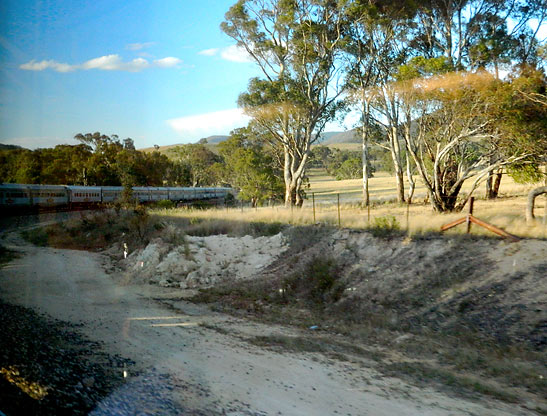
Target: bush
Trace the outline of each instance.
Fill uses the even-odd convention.
[[[272,236],[280,233],[284,228],[284,224],[277,222],[268,223],[260,222],[252,222],[250,224],[252,231],[252,235],[257,236]]]
[[[36,228],[21,232],[21,236],[27,241],[37,246],[44,247],[48,246],[49,239],[49,235],[44,228]]]
[[[285,279],[283,283],[283,288],[282,295],[287,301],[291,298],[302,299],[316,305],[324,306],[340,299],[344,291],[344,285],[339,281],[340,273],[340,268],[334,259],[318,257],[313,257],[305,266],[301,271],[294,274]]]
[[[392,215],[383,216],[374,218],[373,225],[368,230],[376,237],[389,237],[394,235],[398,235],[400,230],[400,225],[396,218]]]
[[[155,208],[162,209],[171,209],[175,207],[175,203],[173,201],[167,200],[163,200],[156,202],[154,205]]]
[[[6,263],[7,263],[20,256],[17,252],[10,250],[0,245],[0,265]]]
[[[139,204],[133,211],[133,215],[129,218],[129,222],[130,230],[137,235],[141,243],[147,243],[146,239],[150,217],[145,207]]]

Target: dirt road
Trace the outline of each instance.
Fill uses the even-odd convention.
[[[126,285],[117,273],[107,274],[108,260],[99,254],[77,251],[33,247],[22,242],[15,233],[4,235],[3,245],[21,252],[22,256],[0,269],[0,296],[3,300],[37,310],[58,319],[81,324],[83,333],[93,340],[102,341],[108,351],[133,360],[137,363],[134,369],[119,369],[129,373],[125,385],[99,404],[92,414],[154,414],[156,404],[163,401],[173,403],[172,414],[184,409],[185,414],[274,415],[509,415],[528,414],[524,409],[496,402],[474,402],[428,389],[411,386],[400,380],[386,377],[361,363],[339,362],[319,354],[280,352],[255,346],[247,341],[255,336],[272,334],[297,335],[299,330],[252,323],[212,312],[208,308],[181,301],[181,292],[150,286]]]

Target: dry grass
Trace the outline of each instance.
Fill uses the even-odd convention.
[[[340,194],[340,198],[342,202],[349,202],[356,203],[362,201],[362,179],[337,180],[333,177],[328,175],[324,169],[309,169],[310,188],[306,191],[311,201],[311,194],[314,193],[316,202],[321,203],[334,203],[337,199],[337,194]],[[369,180],[370,196],[371,200],[375,202],[381,202],[396,200],[396,182],[394,176],[387,172],[375,172],[374,177]],[[515,183],[509,176],[505,175],[502,180],[500,191],[500,197],[525,195],[531,189],[535,187],[534,185],[526,185]],[[420,180],[418,176],[415,176],[416,186],[414,200],[423,201],[427,194],[426,189]],[[462,195],[470,191],[472,184],[472,179],[463,184]],[[484,196],[484,185],[475,192],[475,196],[480,197]],[[405,176],[405,186],[408,186],[408,184]]]
[[[434,232],[439,232],[441,225],[462,217],[465,213],[440,214],[433,212],[429,205],[414,204],[409,207],[395,203],[387,203],[371,207],[369,219],[368,211],[355,204],[341,203],[340,220],[341,227],[349,228],[366,229],[373,225],[379,217],[394,216],[402,230],[412,235]],[[226,221],[242,223],[252,222],[269,224],[282,223],[293,225],[308,225],[314,223],[311,201],[307,201],[302,209],[288,209],[284,207],[234,208],[220,208],[208,210],[179,209],[173,210],[154,210],[152,214],[173,218],[197,218],[204,221]],[[476,200],[474,211],[475,216],[518,236],[530,238],[547,238],[547,226],[543,221],[545,198],[538,198],[536,207],[537,221],[532,224],[527,224],[524,217],[526,202],[526,196],[500,198],[496,200]],[[336,204],[317,204],[315,212],[315,223],[337,226],[338,222],[338,212]],[[472,233],[476,235],[494,235],[480,227],[472,225]],[[446,232],[450,234],[465,234],[465,225],[460,225]]]
[[[422,184],[417,185],[415,203],[409,207],[394,202],[396,191],[395,179],[387,172],[377,172],[370,182],[370,192],[373,205],[370,210],[370,218],[367,209],[360,208],[361,194],[361,179],[338,181],[326,174],[324,170],[312,169],[310,173],[310,188],[307,192],[308,198],[301,209],[288,209],[283,206],[250,208],[220,208],[208,210],[183,209],[171,210],[154,210],[153,214],[174,218],[197,219],[207,221],[227,221],[243,223],[281,223],[293,225],[307,225],[315,223],[338,226],[337,194],[341,195],[340,222],[341,227],[365,229],[373,225],[378,217],[394,216],[402,230],[412,235],[439,231],[442,225],[461,217],[464,213],[441,214],[433,212],[429,204],[424,204],[425,190]],[[547,238],[547,226],[544,220],[546,199],[542,197],[536,199],[536,211],[537,220],[532,225],[525,222],[526,193],[535,186],[518,184],[506,175],[502,181],[499,198],[495,200],[476,199],[473,215],[518,236],[533,238]],[[479,235],[492,235],[491,233],[473,224],[472,233]],[[465,226],[461,225],[447,232],[451,234],[465,234]],[[311,197],[312,191],[315,195],[315,222]],[[464,187],[463,193],[472,186],[469,181]],[[475,196],[480,197],[480,193],[476,191]]]

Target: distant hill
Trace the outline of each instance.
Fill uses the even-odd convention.
[[[215,135],[205,138],[200,140],[200,141],[206,139],[208,144],[217,144],[227,140],[229,137],[230,136],[222,135]]]
[[[10,150],[23,149],[23,147],[16,145],[4,144],[0,143],[0,150]]]
[[[320,144],[327,145],[331,144],[348,143],[361,143],[361,138],[358,133],[357,129],[353,129],[347,131],[335,133],[332,134],[324,141]]]
[[[332,137],[342,133],[337,131],[338,132],[323,132],[320,137],[320,139],[315,143],[318,144],[323,144]]]
[[[361,138],[357,135],[357,131],[355,129],[347,131],[326,132],[322,133],[320,139],[314,144],[326,145],[346,143],[361,143]],[[226,135],[213,135],[196,141],[195,144],[205,140],[207,141],[207,145],[211,151],[217,153],[216,147],[219,143],[223,142],[230,137]],[[163,154],[173,147],[185,145],[182,143],[169,145],[160,146],[158,150]],[[154,147],[138,149],[145,152],[150,152],[154,151]]]

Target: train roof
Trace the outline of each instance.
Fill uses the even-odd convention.
[[[72,190],[99,190],[105,187],[95,186],[82,186],[74,185],[70,185],[66,187]]]
[[[64,185],[53,185],[31,184],[22,184],[6,183],[2,183],[0,187],[4,189],[30,189],[35,190],[46,189],[65,190],[67,187]]]

